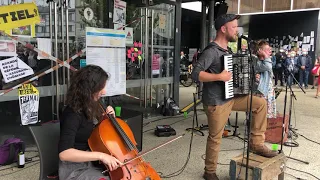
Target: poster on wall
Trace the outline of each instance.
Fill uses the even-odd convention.
[[[23,125],[36,124],[38,121],[39,98],[39,91],[31,84],[25,84],[18,88],[19,101],[21,120],[21,124]]]
[[[126,92],[126,35],[124,31],[119,31],[111,29],[107,29],[87,27],[86,30],[86,50],[87,48],[86,57],[86,65],[90,65],[90,64],[99,66],[105,70],[111,76],[107,82],[106,87],[106,96],[111,96],[125,94]]]
[[[126,45],[133,45],[133,28],[126,27],[125,29],[126,37]]]
[[[114,3],[114,10],[113,19],[113,23],[118,24],[125,25],[126,23],[126,3],[125,1],[115,0]]]
[[[6,83],[28,76],[33,75],[34,73],[33,69],[26,64],[20,59],[17,57],[13,57],[11,58],[10,58],[3,60],[0,61],[0,67],[3,78],[5,82]]]
[[[14,41],[4,40],[0,40],[0,57],[16,56],[17,56],[16,49],[16,43]]]
[[[46,53],[51,55],[52,53],[52,44],[51,39],[47,38],[37,38],[38,49],[42,51],[46,52]],[[37,58],[40,60],[41,59],[48,59],[44,57],[43,57],[39,55],[38,56]]]
[[[35,37],[35,25],[26,25],[28,26],[23,26],[16,28],[15,28],[10,31],[10,35],[20,37]]]
[[[161,58],[160,54],[154,54],[152,58],[152,74],[155,75],[159,75],[160,73],[160,63],[162,56]]]

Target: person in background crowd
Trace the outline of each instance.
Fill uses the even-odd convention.
[[[25,48],[24,47],[23,52],[21,55],[20,59],[28,65],[28,63],[29,51]]]
[[[272,52],[271,60],[272,62],[272,66],[273,74],[273,78],[276,78],[274,77],[275,73],[276,61],[276,55],[275,57],[276,54],[273,50]]]
[[[303,84],[306,90],[308,87],[308,85],[309,73],[312,67],[312,62],[311,58],[308,54],[308,51],[305,49],[303,49],[301,57],[300,55],[297,61],[297,64],[299,68],[299,76],[301,87]]]
[[[312,85],[311,89],[314,89],[314,85],[315,87],[318,80],[319,74],[315,75],[314,76],[313,87]],[[320,64],[320,56],[318,56],[315,61],[314,67],[315,66],[319,66]],[[319,82],[318,85],[319,87]]]
[[[200,49],[198,48],[196,52],[194,54],[192,60],[192,64],[194,65],[198,60],[198,54],[200,53]]]
[[[179,67],[186,69],[189,65],[190,64],[187,58],[184,53],[184,51],[182,51],[180,52],[181,58],[180,56],[181,61],[180,59],[180,64],[181,66]]]
[[[28,65],[35,71],[37,67],[37,59],[35,59],[35,53],[32,51],[29,52],[28,61]]]
[[[278,82],[279,79],[280,81],[280,85],[283,86],[284,86],[283,79],[283,64],[285,60],[287,57],[285,51],[282,49],[280,49],[280,52],[276,53],[276,59],[275,72],[274,76],[275,74],[275,86],[277,86]]]
[[[298,58],[296,57],[296,53],[295,51],[291,51],[289,54],[289,57],[286,59],[285,66],[288,71],[287,75],[286,73],[287,79],[287,83],[290,87],[293,83],[293,78],[290,73],[295,77],[295,74],[297,74],[299,70],[299,68],[297,66],[297,60]]]
[[[267,118],[275,118],[277,117],[276,112],[276,106],[275,93],[272,81],[273,76],[272,67],[271,52],[271,48],[267,42],[262,40],[263,41],[258,41],[256,51],[257,57],[258,55],[258,60],[255,68],[257,73],[260,75],[258,86],[258,95],[261,95],[260,94],[266,99],[267,103]]]

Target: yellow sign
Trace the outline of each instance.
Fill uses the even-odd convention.
[[[25,3],[25,4],[21,4],[5,6],[1,6],[0,9],[0,30],[9,30],[23,26],[25,26],[40,23],[40,19],[38,9],[35,3]]]
[[[22,86],[18,88],[18,90],[19,96],[32,95],[39,95],[39,91],[31,84],[23,84]]]

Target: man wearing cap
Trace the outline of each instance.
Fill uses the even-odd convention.
[[[223,55],[232,53],[228,49],[228,42],[236,42],[238,34],[237,30],[238,26],[238,20],[240,16],[232,14],[226,14],[218,17],[215,22],[215,27],[217,31],[216,38],[202,53],[194,67],[192,74],[194,80],[203,82],[203,90],[202,101],[208,119],[209,133],[207,140],[205,166],[205,171],[203,178],[207,180],[218,180],[216,173],[218,158],[223,131],[231,111],[246,111],[249,106],[250,99],[249,95],[239,96],[229,99],[225,99],[224,82],[229,81],[233,74],[224,70],[223,59]],[[267,126],[267,102],[262,98],[254,96],[252,104],[253,118],[251,123],[251,127],[250,150],[255,153],[267,157],[273,157],[277,155],[277,153],[272,151],[264,145],[265,135],[264,136]]]

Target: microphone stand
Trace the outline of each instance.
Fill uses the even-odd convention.
[[[300,89],[305,93],[306,93],[301,86],[301,84],[297,81],[292,73],[292,71],[291,73],[283,63],[282,66],[283,70],[284,68],[284,73],[286,81],[286,89],[284,103],[283,121],[281,143],[281,148],[278,153],[282,153],[283,151],[283,145],[294,147],[297,147],[298,145],[297,143],[293,142],[285,142],[284,144],[283,140],[285,135],[285,124],[286,110],[287,104],[288,88],[289,86],[290,92],[290,99],[289,110],[289,114],[288,137],[290,133],[295,133],[294,132],[293,129],[291,126],[291,119],[292,107],[293,97],[296,101],[297,99],[293,91],[291,85],[293,84],[288,85],[288,80],[290,76],[291,76],[293,80],[297,83]],[[287,158],[291,159],[307,164],[309,164],[309,162],[300,160],[295,158],[289,157],[287,155]],[[292,134],[291,135],[292,138]]]
[[[204,133],[201,131],[203,130],[207,127],[209,126],[207,125],[203,125],[199,127],[198,119],[197,108],[196,102],[197,98],[197,94],[201,93],[201,91],[198,92],[200,93],[193,93],[193,103],[194,101],[193,109],[194,113],[193,117],[193,121],[196,121],[196,127],[187,128],[186,130],[188,131],[190,130],[198,132],[202,135],[200,136],[204,136]]]
[[[243,38],[247,41],[248,45],[249,55],[250,61],[249,63],[251,67],[251,73],[250,71],[251,77],[251,81],[250,100],[250,104],[249,117],[247,123],[247,142],[247,152],[246,167],[246,171],[245,180],[248,180],[248,174],[249,164],[249,160],[250,142],[250,135],[251,131],[250,126],[251,128],[252,112],[253,94],[253,89],[255,80],[255,76],[254,63],[252,58],[251,47],[251,41],[249,39]]]

